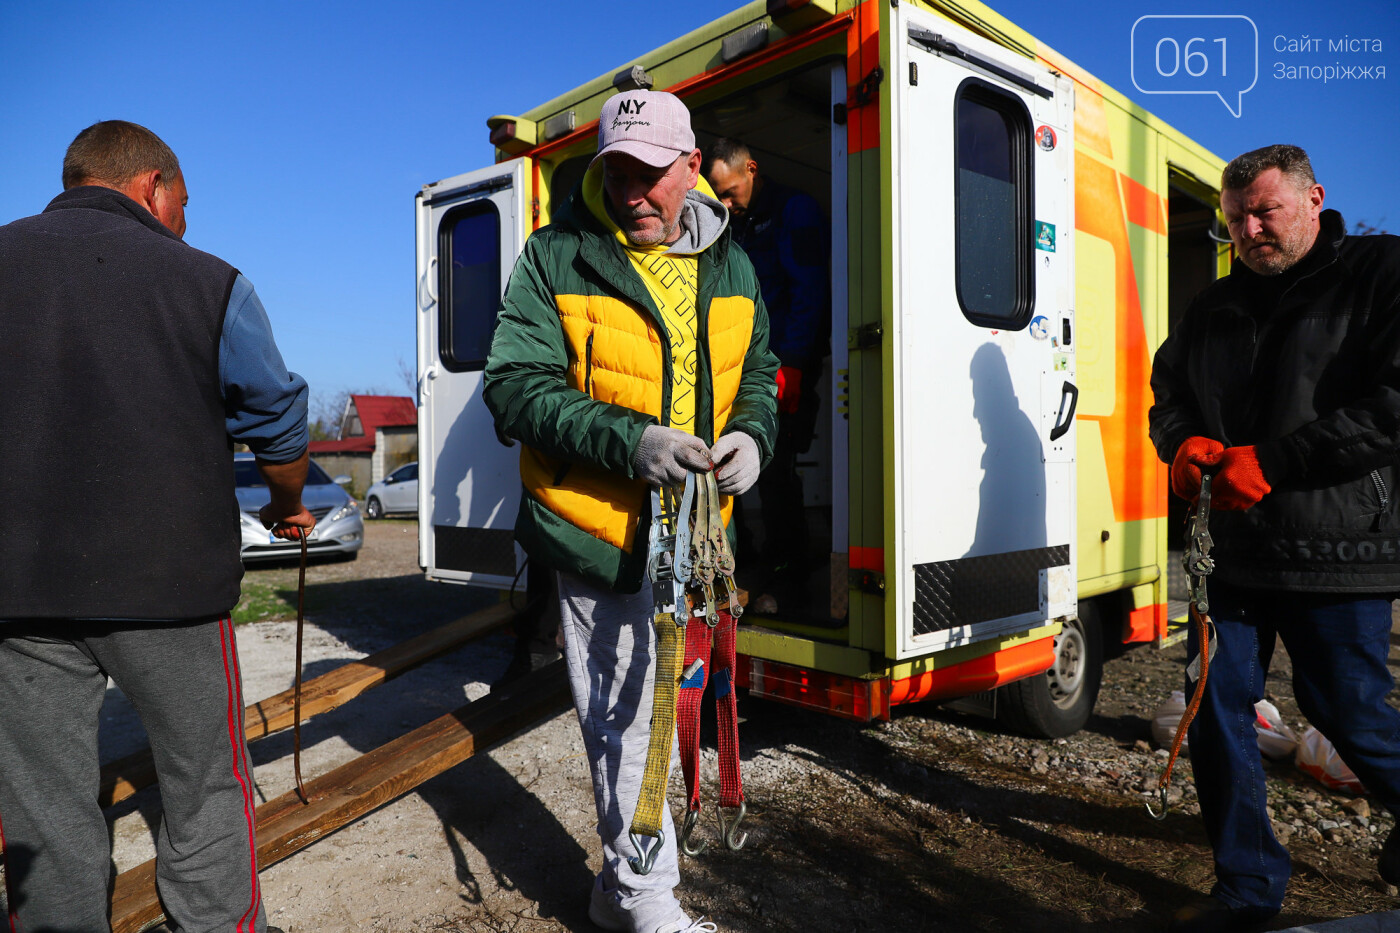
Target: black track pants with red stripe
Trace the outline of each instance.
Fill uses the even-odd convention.
[[[9,915],[0,927],[13,933],[108,933],[108,893],[111,871],[108,825],[97,803],[99,713],[110,676],[136,708],[149,735],[158,773],[163,812],[157,838],[157,880],[172,930],[182,933],[264,933],[266,922],[258,884],[254,837],[254,789],[243,724],[243,702],[232,622],[225,620],[174,624],[86,622],[0,623],[0,810]]]

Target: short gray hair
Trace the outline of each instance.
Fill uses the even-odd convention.
[[[1283,174],[1290,177],[1296,186],[1301,190],[1311,187],[1316,181],[1309,157],[1303,149],[1297,146],[1284,144],[1275,144],[1251,151],[1238,156],[1225,167],[1222,174],[1222,189],[1241,190],[1247,187],[1266,171],[1276,167]]]
[[[150,130],[140,125],[120,120],[109,120],[96,123],[81,131],[68,148],[63,162],[62,181],[65,190],[88,183],[99,183],[109,186],[122,186],[140,174],[154,170],[160,171],[165,185],[172,184],[181,172],[178,159],[168,145]]]

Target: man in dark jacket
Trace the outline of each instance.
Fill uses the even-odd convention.
[[[1265,805],[1265,780],[1252,723],[1277,636],[1293,659],[1295,694],[1303,713],[1335,746],[1372,795],[1392,813],[1400,813],[1400,714],[1385,700],[1394,684],[1387,668],[1393,597],[1400,592],[1400,502],[1392,495],[1400,453],[1400,238],[1347,236],[1339,213],[1323,209],[1323,192],[1302,149],[1278,144],[1238,156],[1223,172],[1221,203],[1237,256],[1230,274],[1202,291],[1154,358],[1150,436],[1170,472],[1172,491],[1189,500],[1199,495],[1202,469],[1213,470],[1210,529],[1216,566],[1207,590],[1219,648],[1210,658],[1203,703],[1188,735],[1202,814],[1214,850],[1216,882],[1210,897],[1178,912],[1173,930],[1240,929],[1278,913],[1290,871],[1289,856],[1273,835]],[[1393,832],[1382,850],[1380,872],[1389,883],[1400,883],[1400,838]],[[1194,629],[1187,654],[1200,653]]]
[[[797,457],[810,449],[820,404],[815,385],[829,348],[830,312],[830,228],[818,203],[809,195],[762,174],[746,143],[722,137],[708,150],[706,175],[717,196],[731,214],[735,239],[754,264],[772,327],[770,346],[779,359],[778,383],[779,427],[773,462],[759,478],[758,489],[762,504],[763,532],[756,612],[773,612],[805,597],[809,542],[801,475],[797,469]]]
[[[163,905],[172,929],[263,933],[267,928],[258,881],[253,819],[255,800],[231,612],[240,594],[239,520],[230,438],[250,445],[272,495],[260,518],[279,537],[291,539],[316,523],[300,500],[307,469],[306,382],[286,370],[253,287],[231,265],[184,244],[186,187],[176,156],[153,132],[125,121],[103,121],[79,133],[63,160],[63,190],[42,213],[0,227],[0,452],[6,471],[0,502],[0,834],[12,930],[101,933],[109,930],[110,841],[97,799],[98,719],[109,676],[135,706],[150,738],[163,803],[155,870]]]
[[[485,371],[484,397],[500,432],[522,442],[521,471],[525,489],[514,532],[531,560],[555,568],[564,652],[593,780],[604,861],[593,890],[588,916],[602,929],[630,933],[714,933],[714,923],[689,919],[672,892],[679,880],[675,831],[668,810],[662,806],[662,835],[645,854],[656,859],[649,873],[634,873],[622,860],[642,853],[628,832],[644,778],[652,718],[656,644],[652,587],[641,587],[648,548],[649,489],[680,486],[689,472],[715,471],[727,524],[733,496],[748,490],[773,452],[776,359],[767,351],[768,328],[757,279],[742,251],[731,249],[726,212],[699,179],[701,158],[684,104],[670,93],[634,90],[609,98],[599,118],[599,152],[569,202],[527,241],[506,288]]]

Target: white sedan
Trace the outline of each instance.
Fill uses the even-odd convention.
[[[363,527],[358,503],[341,487],[350,480],[348,476],[331,479],[315,461],[310,461],[302,502],[317,520],[317,524],[307,537],[308,555],[334,554],[353,561],[363,543]],[[241,555],[244,562],[295,558],[299,553],[301,543],[271,537],[258,518],[259,511],[271,498],[252,453],[235,453],[236,491],[241,519]]]
[[[399,513],[416,514],[418,507],[418,462],[412,462],[395,470],[382,480],[372,485],[366,495],[366,518],[378,519],[388,514]]]

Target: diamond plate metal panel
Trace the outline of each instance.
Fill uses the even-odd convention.
[[[517,571],[513,532],[508,529],[491,529],[465,528],[434,525],[435,567],[444,570],[513,577]]]
[[[913,633],[917,636],[1039,610],[1040,605],[1039,578],[1041,569],[1069,564],[1069,545],[1051,547],[914,565]]]

